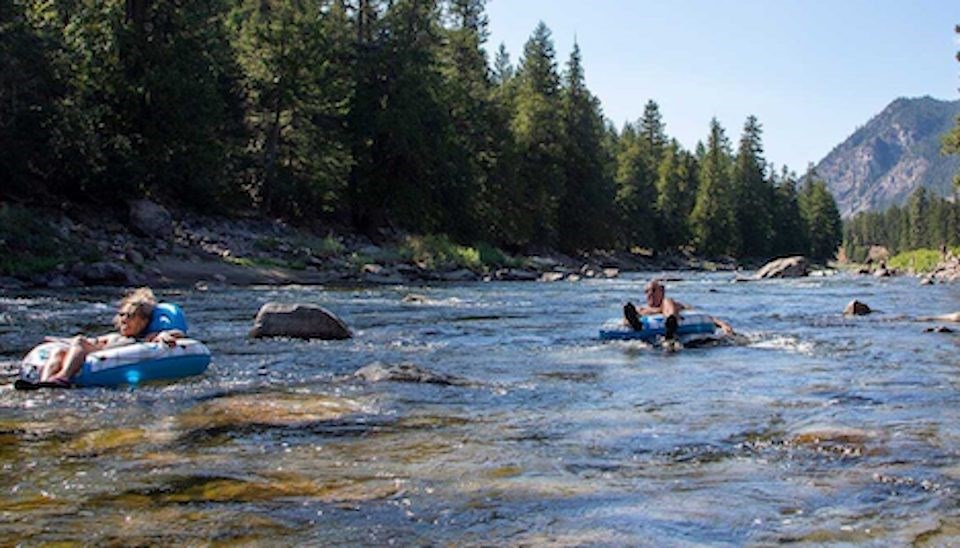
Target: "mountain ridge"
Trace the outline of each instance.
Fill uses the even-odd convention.
[[[836,200],[842,216],[849,217],[861,211],[882,210],[894,205],[902,205],[913,191],[921,185],[940,196],[951,194],[953,177],[960,169],[960,156],[940,154],[940,137],[953,127],[960,113],[960,100],[950,101],[924,96],[915,98],[897,98],[865,124],[859,127],[844,141],[833,148],[815,167],[816,173],[825,181]]]

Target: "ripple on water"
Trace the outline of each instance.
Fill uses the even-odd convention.
[[[959,304],[951,286],[917,289],[911,281],[830,280],[728,284],[730,275],[685,274],[669,288],[678,298],[731,321],[749,340],[745,345],[685,351],[666,356],[643,345],[598,343],[595,332],[629,298],[636,299],[648,275],[578,284],[475,284],[331,291],[320,288],[232,288],[164,294],[186,305],[196,337],[210,342],[215,362],[204,377],[173,384],[123,389],[24,394],[0,390],[1,529],[6,541],[37,544],[82,538],[95,544],[304,543],[399,543],[560,544],[771,544],[775,542],[901,544],[950,544],[955,537],[958,429],[955,340],[920,333],[910,320],[892,316],[851,320],[840,317],[843,304],[864,293],[882,310],[896,310],[899,302],[934,311]],[[118,291],[96,289],[73,293],[0,297],[0,314],[10,315],[0,334],[7,374],[15,374],[14,360],[42,334],[108,322]],[[355,327],[356,339],[334,343],[247,339],[255,308],[267,300],[304,300],[328,307]],[[420,365],[497,390],[356,381],[348,376],[370,362],[403,363],[415,355]],[[401,302],[411,291],[424,295],[423,302]]]

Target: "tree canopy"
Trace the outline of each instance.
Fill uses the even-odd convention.
[[[755,257],[801,252],[828,259],[839,240],[840,228],[833,199],[821,183],[805,183],[799,192],[796,177],[786,172],[777,176],[763,157],[762,125],[749,116],[735,152],[718,121],[712,120],[703,145],[687,151],[667,133],[665,116],[652,98],[638,104],[641,117],[618,130],[604,117],[599,99],[591,93],[579,43],[561,65],[547,24],[538,23],[514,65],[503,44],[488,56],[485,0],[315,0],[310,2],[269,0],[215,0],[198,4],[164,0],[109,0],[102,2],[0,0],[0,143],[6,152],[0,159],[0,200],[28,203],[68,200],[97,207],[119,207],[132,198],[148,197],[177,207],[200,207],[226,214],[252,212],[307,223],[334,223],[374,236],[405,231],[441,234],[469,243],[485,242],[511,249],[694,251],[704,254]],[[930,240],[934,233],[926,228],[909,237]],[[950,217],[929,202],[925,214]]]

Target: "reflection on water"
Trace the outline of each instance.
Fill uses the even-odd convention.
[[[727,275],[671,274],[670,294],[730,321],[744,336],[741,344],[666,352],[635,342],[600,343],[596,329],[617,315],[622,301],[640,299],[643,277],[550,284],[520,283],[348,289],[262,287],[168,292],[162,296],[185,306],[195,336],[209,344],[215,359],[207,375],[182,382],[123,389],[26,392],[0,388],[0,535],[8,542],[44,543],[82,539],[92,543],[157,544],[223,542],[559,544],[716,543],[912,543],[943,545],[960,541],[957,498],[960,487],[960,339],[954,334],[928,333],[912,316],[960,310],[957,286],[918,287],[914,279],[827,278],[733,284]],[[117,289],[0,295],[0,363],[10,381],[20,356],[44,335],[107,330]],[[350,341],[250,340],[245,338],[259,305],[270,300],[313,302],[337,312],[356,332]],[[869,317],[843,318],[839,312],[854,297],[883,312]],[[353,376],[358,369],[379,360],[377,375]],[[406,381],[456,378],[456,384]]]

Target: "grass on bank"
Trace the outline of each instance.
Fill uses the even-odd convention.
[[[398,247],[397,251],[401,258],[420,264],[430,269],[451,268],[464,268],[476,271],[481,271],[504,267],[520,267],[523,263],[522,259],[510,257],[498,248],[482,242],[473,247],[460,245],[454,242],[446,235],[408,236]]]
[[[909,251],[902,252],[889,259],[888,266],[899,270],[907,270],[919,273],[925,273],[933,271],[943,258],[939,250],[931,249],[917,249]],[[960,256],[960,246],[950,248],[954,256]]]
[[[487,271],[502,267],[516,268],[524,265],[523,259],[512,257],[496,247],[483,242],[479,243],[474,246],[464,246],[456,243],[444,234],[432,235],[408,236],[395,245],[382,247],[376,254],[370,255],[354,252],[349,259],[354,265],[361,266],[368,263],[388,263],[407,262],[417,264],[424,268],[434,270],[466,268],[476,272]]]
[[[6,276],[27,277],[52,270],[59,264],[76,260],[78,245],[61,236],[53,226],[52,220],[36,211],[3,202],[0,206],[0,275]],[[90,261],[97,261],[96,253],[85,250],[90,256],[85,258]]]

